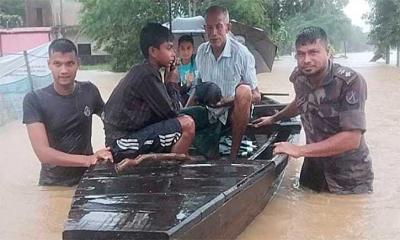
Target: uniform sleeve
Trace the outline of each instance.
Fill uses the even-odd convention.
[[[255,59],[253,55],[249,52],[245,55],[244,69],[243,76],[242,74],[243,80],[244,82],[250,85],[251,89],[254,90],[257,86],[257,82],[255,64]]]
[[[93,110],[94,109],[93,113],[99,116],[101,116],[102,113],[104,109],[104,102],[98,89],[94,84],[92,84],[93,88],[94,100]]]
[[[34,92],[28,92],[24,98],[23,103],[23,123],[25,124],[29,124],[37,122],[43,122],[43,115],[41,111],[40,105],[38,101],[38,99]]]
[[[340,126],[342,130],[360,130],[364,133],[366,129],[365,108],[365,103],[367,96],[367,86],[365,80],[360,75],[350,83],[345,85],[341,95],[339,116],[340,122]]]
[[[172,118],[177,116],[177,111],[180,109],[176,109],[176,105],[179,105],[179,90],[175,89],[173,85],[167,84],[167,86],[160,82],[156,82],[159,80],[152,79],[151,76],[148,76],[142,80],[140,87],[140,93],[145,101],[148,103],[153,112],[163,119],[167,119]],[[169,94],[174,95],[172,100]],[[174,99],[177,95],[178,99]],[[176,87],[177,89],[177,85],[175,82]]]

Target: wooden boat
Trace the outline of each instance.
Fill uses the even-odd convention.
[[[232,239],[242,232],[246,227],[265,206],[271,198],[281,182],[288,159],[287,155],[272,155],[272,146],[274,142],[281,141],[296,142],[301,127],[298,119],[289,119],[278,124],[257,129],[248,128],[245,135],[256,142],[258,149],[250,157],[239,159],[234,162],[227,160],[214,160],[199,158],[180,164],[173,161],[161,162],[152,162],[148,164],[142,164],[130,170],[125,175],[118,175],[111,166],[104,165],[98,165],[86,172],[77,188],[63,233],[63,239],[144,239],[148,240],[157,239]],[[266,104],[256,106],[254,112],[256,116],[269,115],[285,106],[267,99],[263,99]]]

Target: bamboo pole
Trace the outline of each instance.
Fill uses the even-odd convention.
[[[33,85],[33,81],[32,77],[29,63],[28,59],[28,55],[26,50],[24,50],[23,53],[26,67],[27,71],[28,79],[30,85],[30,89],[32,92],[34,88]]]

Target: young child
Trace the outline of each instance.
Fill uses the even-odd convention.
[[[182,104],[184,107],[189,97],[189,92],[196,78],[197,73],[195,61],[195,55],[193,54],[194,48],[194,41],[191,35],[184,35],[179,38],[178,43],[178,52],[180,60],[180,64],[178,67],[180,92]]]
[[[164,152],[187,153],[189,147],[194,136],[194,121],[190,116],[176,114],[180,109],[178,86],[177,82],[178,74],[175,68],[175,52],[173,48],[172,35],[168,29],[157,23],[149,23],[142,30],[140,34],[140,44],[141,50],[146,60],[144,63],[134,66],[118,84],[111,95],[105,106],[104,113],[104,120],[106,140],[106,145],[111,147],[115,162],[119,162],[126,158],[132,159],[139,155],[154,152],[160,153]],[[166,75],[163,83],[160,72],[161,67],[165,68]]]

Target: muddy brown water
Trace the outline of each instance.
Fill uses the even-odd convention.
[[[365,195],[340,196],[328,194],[317,194],[298,187],[298,178],[302,161],[298,159],[290,162],[282,185],[272,200],[238,238],[238,240],[274,239],[279,240],[319,239],[323,240],[348,239],[400,239],[400,149],[398,141],[400,130],[400,113],[399,109],[400,89],[400,69],[383,63],[368,63],[371,53],[349,54],[349,59],[339,59],[335,61],[354,68],[366,78],[368,85],[367,116],[367,127],[366,138],[372,154],[375,174],[374,193]],[[63,225],[68,213],[75,188],[49,187],[37,187],[40,165],[31,148],[25,127],[18,121],[14,121],[0,127],[0,150],[1,155],[0,180],[0,239],[61,239]],[[283,57],[275,63],[273,72],[259,75],[259,84],[262,91],[290,93],[290,97],[278,97],[278,101],[287,102],[294,96],[288,77],[295,64],[292,57]],[[122,74],[94,71],[81,71],[77,78],[81,80],[91,80],[100,88],[103,98],[106,99]],[[100,120],[95,116],[92,141],[95,148],[103,146],[104,136]]]

